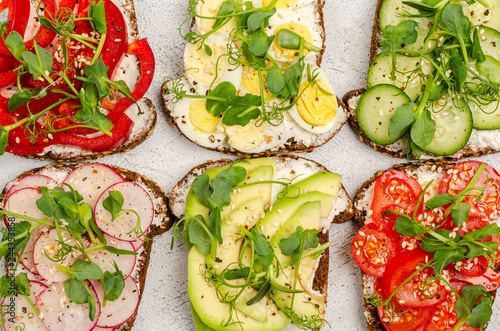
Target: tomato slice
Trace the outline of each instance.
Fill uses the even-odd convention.
[[[358,231],[355,236],[351,246],[354,260],[363,271],[373,276],[380,277],[384,274],[388,262],[396,255],[397,233],[386,229],[380,229],[374,224],[367,224]]]
[[[492,167],[487,164],[485,169],[476,183],[475,187],[482,187],[486,186],[483,197],[476,202],[476,197],[468,196],[463,200],[471,205],[470,213],[470,217],[475,217],[492,221],[498,219],[500,208],[500,174]],[[474,161],[466,161],[457,164],[448,170],[441,180],[438,190],[439,193],[448,193],[455,196],[460,192],[464,190],[476,172],[479,167],[484,162]],[[471,191],[470,194],[479,194],[479,191]]]
[[[428,331],[435,331],[452,330],[453,328],[459,320],[456,314],[455,308],[455,304],[457,300],[456,294],[451,290],[446,296],[443,302],[440,303],[433,308],[434,313],[432,318],[429,324],[426,329]],[[466,282],[456,281],[452,281],[451,284],[456,291],[460,294],[463,287],[470,284]],[[464,325],[459,330],[463,331],[467,331],[480,330],[480,329]]]
[[[372,212],[371,217],[374,222],[378,224],[383,224],[387,227],[393,229],[396,217],[398,216],[389,214],[384,217],[382,213],[387,210],[391,210],[405,213],[407,207],[410,203],[419,199],[422,189],[417,180],[403,171],[396,170],[392,170],[386,172],[377,178],[374,185],[374,195],[371,207]],[[409,211],[413,213],[414,207]]]
[[[397,254],[387,266],[385,271],[383,284],[386,294],[392,293],[415,272],[420,269],[417,274],[397,291],[396,296],[401,303],[410,307],[422,307],[434,305],[442,301],[446,292],[445,286],[441,285],[440,280],[429,280],[433,275],[433,268],[429,267],[421,269],[421,265],[427,261],[432,259],[432,254],[425,252],[419,248],[412,251],[408,251]]]
[[[386,329],[390,331],[399,331],[403,330],[408,331],[413,331],[422,330],[429,322],[432,316],[432,307],[410,307],[398,304],[394,297],[390,300],[395,304],[395,312],[391,314],[387,311],[385,307],[378,307],[377,309],[380,320]],[[387,300],[388,297],[385,292],[383,286],[383,278],[378,278],[375,282],[374,290],[380,295],[383,300]]]
[[[483,285],[487,291],[493,291],[500,288],[500,271],[495,271],[491,269],[487,269],[483,275],[474,277],[463,275],[465,274],[453,272],[449,274],[455,279],[465,281],[475,285]]]

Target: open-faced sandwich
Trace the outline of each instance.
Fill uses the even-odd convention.
[[[397,165],[389,170],[380,172],[360,188],[355,198],[355,217],[360,227],[352,243],[353,258],[363,272],[363,289],[368,327],[371,331],[462,330],[484,330],[492,314],[491,306],[497,289],[500,285],[500,228],[498,224],[500,213],[500,175],[495,169],[484,163],[476,161],[467,161],[460,163],[434,162]]]
[[[151,250],[153,237],[166,231],[172,225],[169,215],[166,196],[156,183],[136,173],[116,167],[95,163],[69,165],[53,164],[26,172],[8,184],[2,193],[3,199],[0,214],[4,219],[3,236],[0,246],[0,255],[5,257],[6,276],[0,277],[0,291],[3,298],[1,320],[4,330],[115,330],[130,330],[136,318],[137,309],[142,297]]]
[[[232,154],[266,154],[273,151],[302,151],[311,150],[329,141],[347,120],[347,114],[343,103],[335,96],[330,79],[320,67],[325,37],[322,12],[323,0],[266,0],[262,1],[200,0],[190,2],[187,23],[192,18],[191,30],[183,37],[187,42],[184,54],[184,72],[177,80],[167,77],[162,88],[162,97],[172,125],[188,139],[205,148]]]
[[[41,159],[66,160],[90,159],[112,153],[123,152],[133,148],[151,135],[156,121],[155,108],[149,99],[143,98],[153,78],[156,63],[151,49],[146,39],[138,39],[137,24],[132,0],[117,1],[105,0],[3,0],[1,8],[8,9],[8,21],[0,25],[0,156],[5,152]]]
[[[395,157],[421,158],[446,157],[455,158],[480,155],[500,151],[500,75],[500,0],[461,1],[417,0],[412,1],[390,0],[379,0],[374,24],[367,84],[368,89],[351,91],[343,98],[349,110],[350,122],[359,132],[362,141],[370,145],[375,149]]]
[[[174,188],[169,200],[174,216],[183,220],[174,227],[174,238],[183,238],[190,249],[188,261],[188,293],[197,330],[297,330],[316,330],[328,324],[325,318],[329,262],[329,228],[331,222],[345,222],[353,216],[352,202],[341,183],[341,176],[327,171],[324,167],[312,161],[290,156],[276,156],[270,158],[242,159],[234,162],[228,160],[206,163],[192,169]],[[184,228],[181,233],[179,225],[183,223]]]

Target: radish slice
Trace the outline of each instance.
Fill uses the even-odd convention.
[[[117,328],[104,328],[97,326],[92,330],[95,331],[112,331],[116,329]]]
[[[135,252],[136,250],[136,252],[143,246],[145,242],[141,240],[137,240],[130,243],[133,245],[134,249]],[[147,235],[149,232],[149,231],[144,233]]]
[[[46,216],[37,208],[36,201],[42,197],[42,194],[37,191],[39,190],[32,188],[24,188],[19,190],[18,190],[10,195],[9,198],[4,201],[4,206],[5,210],[22,215],[38,219],[44,218]],[[16,218],[16,222],[24,219]],[[29,222],[32,224],[37,224],[34,222]],[[5,224],[8,226],[8,223]]]
[[[66,267],[70,267],[73,263],[73,262],[79,258],[84,258],[84,255],[78,251],[74,251],[66,255],[66,257],[63,261],[57,262],[53,262],[47,256],[55,260],[55,256],[61,248],[60,239],[55,228],[46,233],[42,233],[36,242],[33,250],[35,267],[41,277],[47,280],[48,284],[64,281],[70,277],[56,269],[60,264]],[[76,246],[77,244],[67,231],[61,229],[61,232],[66,244]],[[84,247],[87,246],[84,240]]]
[[[26,188],[38,188],[43,186],[53,188],[57,183],[51,178],[47,176],[35,174],[24,177],[13,183],[6,195],[7,198],[13,193],[21,189]]]
[[[109,196],[109,192],[116,190],[122,193],[124,200],[122,209],[126,210],[131,209],[139,214],[142,232],[146,232],[153,221],[154,215],[154,207],[152,199],[146,191],[138,184],[131,182],[122,182],[114,185],[108,188],[99,198],[95,207],[94,216],[97,226],[105,233],[115,238],[126,241],[135,241],[139,240],[135,233],[126,234],[133,230],[136,225],[138,220],[136,214],[129,212],[121,214],[116,220],[112,221],[112,215],[103,206],[103,201]]]
[[[44,231],[48,231],[49,226],[45,225],[41,225],[40,227],[34,230],[31,234],[30,239],[27,243],[20,261],[23,266],[30,272],[36,275],[39,275],[38,271],[36,270],[33,258],[34,247],[36,242],[41,235]]]
[[[96,263],[105,272],[107,271],[114,272],[116,271],[112,262],[115,261],[125,277],[127,277],[131,274],[134,269],[136,263],[137,257],[134,255],[117,255],[110,252],[106,250],[100,250],[87,253],[92,262]],[[105,235],[107,241],[107,245],[112,246],[115,248],[122,250],[135,251],[132,243],[116,239]]]
[[[37,330],[47,330],[37,315],[27,299],[24,296],[20,295],[15,297],[4,297],[1,303],[2,306],[9,306],[9,313],[5,314],[6,322],[3,324],[3,328],[7,331],[13,330],[12,331],[21,329],[26,331]],[[37,297],[48,287],[36,281],[30,281],[30,297],[33,302],[36,302]]]
[[[78,167],[69,174],[64,181],[64,183],[68,184],[82,195],[83,201],[89,204],[93,209],[100,195],[110,186],[117,183],[124,182],[125,180],[123,176],[111,167],[101,164],[97,164],[88,164]],[[67,191],[69,189],[63,185]]]
[[[133,279],[130,277],[125,279],[125,285],[121,296],[115,301],[108,301],[105,307],[101,307],[101,313],[97,325],[101,327],[116,327],[128,321],[134,315],[139,303],[139,291],[137,285]],[[103,302],[104,294],[101,283],[97,281],[92,281],[92,283],[101,303]]]
[[[77,304],[73,302],[66,296],[63,283],[48,287],[39,297],[36,304],[40,312],[39,317],[45,326],[50,331],[62,330],[83,331],[88,331],[93,330],[97,323],[98,317],[100,314],[100,303],[96,293],[93,287],[89,286],[92,294],[96,302],[96,317],[94,321],[89,320],[89,311],[88,304]]]

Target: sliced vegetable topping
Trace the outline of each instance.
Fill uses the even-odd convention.
[[[377,278],[373,292],[366,297],[367,302],[377,307],[381,321],[388,330],[478,330],[484,328],[491,316],[491,291],[500,286],[498,255],[500,227],[495,223],[500,207],[497,202],[498,173],[491,166],[475,161],[466,161],[450,167],[442,177],[438,176],[439,184],[425,178],[426,187],[422,189],[418,181],[408,172],[390,170],[379,176],[373,185],[374,189],[373,202],[367,218],[367,224],[359,230],[354,239],[352,249],[355,261],[363,271]],[[373,215],[383,215],[383,222],[377,222]]]

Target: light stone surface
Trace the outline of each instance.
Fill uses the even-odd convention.
[[[165,76],[176,77],[182,70],[182,58],[185,42],[178,33],[178,26],[184,19],[183,15],[188,5],[188,0],[135,0],[140,36],[149,40],[156,57],[156,75],[150,90],[146,96],[152,99],[158,110],[158,123],[153,136],[144,143],[126,154],[109,156],[98,161],[116,165],[138,172],[153,179],[167,192],[193,167],[205,161],[229,157],[223,154],[207,151],[183,138],[170,125],[164,113],[159,94],[161,84]],[[376,0],[329,0],[325,5],[326,49],[322,66],[330,78],[338,96],[342,97],[349,90],[365,87],[371,33]],[[174,250],[170,252],[171,231],[155,240],[145,290],[136,321],[134,330],[195,330],[187,293],[187,250],[182,241],[177,241]],[[334,330],[367,330],[362,305],[361,274],[351,257],[350,244],[357,228],[353,222],[341,225],[332,225],[330,229],[332,244],[330,258],[329,297],[326,318]],[[358,187],[378,170],[406,161],[379,154],[363,143],[347,124],[328,144],[302,156],[318,161],[332,171],[343,175],[343,183],[352,198]],[[5,155],[0,158],[0,186],[4,185],[20,172],[49,163],[30,160],[11,155]],[[495,303],[489,329],[500,330],[500,304]],[[500,170],[500,155],[490,155],[479,159]]]

